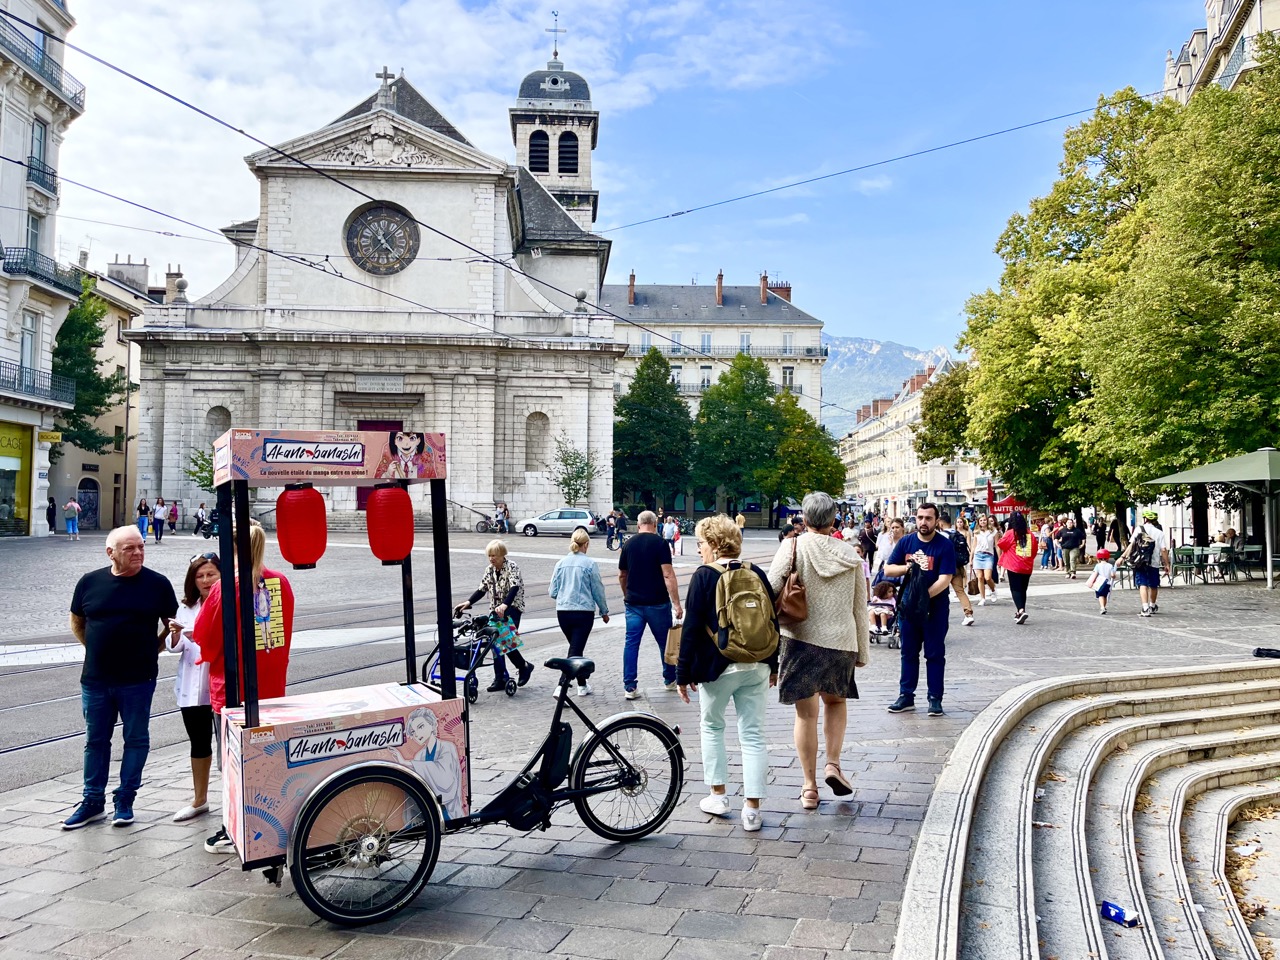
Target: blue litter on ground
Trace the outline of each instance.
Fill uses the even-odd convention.
[[[1140,925],[1140,920],[1136,917],[1129,917],[1123,907],[1108,901],[1103,901],[1100,908],[1100,914],[1102,918],[1113,922],[1125,927],[1136,927]]]

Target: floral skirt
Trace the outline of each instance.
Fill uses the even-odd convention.
[[[845,651],[812,645],[796,639],[784,636],[780,640],[780,661],[778,686],[780,703],[791,704],[821,694],[852,699],[859,698],[855,677],[856,651]]]

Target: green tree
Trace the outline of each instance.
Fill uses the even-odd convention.
[[[780,425],[768,370],[761,359],[738,354],[724,373],[704,392],[694,426],[695,450],[694,480],[701,486],[722,488],[731,499],[739,501],[759,491],[756,471],[771,469],[776,464]]]
[[[201,449],[192,450],[188,463],[184,468],[184,475],[201,489],[210,494],[214,493],[214,477],[213,458],[209,451]]]
[[[80,298],[68,313],[58,332],[52,355],[52,374],[73,380],[76,385],[76,401],[73,409],[59,415],[56,422],[64,441],[91,453],[104,453],[114,442],[114,437],[97,428],[93,422],[124,400],[125,377],[119,373],[104,374],[102,368],[107,364],[98,361],[96,351],[102,346],[105,333],[102,321],[108,310],[106,302],[94,294],[94,280],[86,277]],[[55,463],[63,454],[62,444],[55,444],[50,452],[50,460]]]
[[[629,390],[615,401],[614,450],[614,495],[617,502],[628,501],[627,492],[634,492],[652,508],[660,497],[665,503],[675,493],[688,487],[693,443],[693,423],[686,403],[680,398],[678,387],[672,382],[670,365],[657,348],[651,348],[640,360]]]
[[[836,440],[799,403],[795,395],[785,389],[774,395],[773,404],[777,421],[777,441],[771,463],[754,471],[755,484],[771,503],[789,498],[799,500],[809,492],[822,490],[839,499],[843,493],[846,475],[845,467],[836,452]]]
[[[559,489],[567,505],[576,505],[586,500],[590,493],[592,484],[599,474],[599,452],[590,448],[584,450],[578,449],[563,432],[555,438],[555,453],[549,471],[552,479]]]
[[[965,430],[968,420],[967,405],[968,401],[967,392],[970,376],[969,364],[960,363],[941,373],[924,388],[921,400],[921,421],[914,426],[914,448],[920,460],[925,462],[934,460],[953,461],[966,452]]]

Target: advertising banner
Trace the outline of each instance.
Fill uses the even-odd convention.
[[[366,485],[375,480],[429,480],[446,478],[445,435],[405,429],[396,431],[299,431],[232,428],[214,443],[214,485],[220,485],[232,479],[248,480],[252,486],[282,486],[287,483],[308,482],[327,486]]]

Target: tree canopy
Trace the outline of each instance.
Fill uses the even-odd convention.
[[[760,491],[755,472],[775,462],[781,431],[781,425],[767,366],[763,360],[739,353],[718,379],[703,394],[694,427],[696,447],[695,482],[704,487],[722,487],[729,498],[738,502]]]
[[[614,448],[614,496],[621,503],[628,491],[635,491],[645,503],[653,503],[660,497],[665,501],[676,492],[685,490],[689,483],[693,450],[693,425],[689,410],[672,380],[670,365],[657,348],[651,348],[640,360],[629,390],[615,400]]]
[[[79,300],[68,313],[58,332],[52,355],[51,373],[73,380],[76,385],[75,408],[58,416],[56,422],[64,441],[91,453],[103,453],[114,443],[114,437],[97,428],[94,422],[124,399],[125,376],[117,372],[103,374],[102,369],[107,363],[97,360],[97,350],[102,346],[105,333],[102,321],[108,310],[106,302],[93,293],[94,281],[86,278]],[[61,444],[55,444],[50,453],[51,462],[62,456]]]

